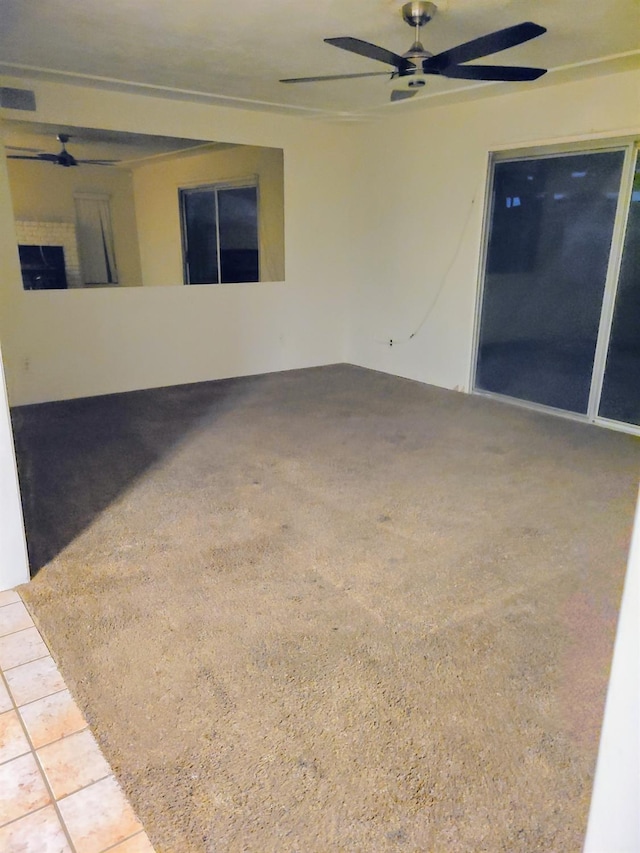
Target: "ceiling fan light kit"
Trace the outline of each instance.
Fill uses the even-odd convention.
[[[435,4],[424,0],[414,0],[403,5],[401,11],[403,20],[416,30],[414,42],[407,52],[401,55],[365,41],[349,36],[324,39],[326,43],[370,59],[374,59],[393,67],[393,71],[283,79],[282,83],[304,83],[374,76],[386,76],[390,73],[392,88],[391,100],[396,101],[411,97],[426,86],[428,76],[437,75],[455,79],[465,79],[475,81],[499,81],[518,82],[535,80],[546,73],[546,69],[514,66],[473,65],[469,63],[476,59],[511,48],[537,37],[546,32],[545,28],[532,22],[526,22],[503,29],[475,39],[435,55],[425,49],[420,40],[420,29],[436,15],[437,8]]]
[[[428,75],[419,67],[414,70],[409,70],[403,73],[393,73],[390,80],[393,90],[403,90],[411,92],[417,91],[424,87],[427,83],[427,79]]]

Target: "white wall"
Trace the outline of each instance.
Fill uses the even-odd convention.
[[[80,168],[54,168],[51,163],[15,160],[7,162],[15,218],[21,221],[76,224],[76,214],[74,197],[76,193],[97,193],[109,196],[119,280],[119,286],[135,286],[141,279],[133,189],[133,180],[131,172],[120,169],[107,169],[96,166],[85,165]]]
[[[259,225],[260,281],[265,282],[284,280],[284,238],[283,153],[280,149],[250,146],[235,146],[202,153],[191,153],[151,162],[134,169],[134,184],[143,284],[172,286],[183,281],[183,260],[180,219],[179,192],[181,188],[257,177],[259,185]]]
[[[614,74],[581,82],[532,89],[472,102],[407,113],[362,130],[361,156],[356,175],[361,202],[355,246],[360,273],[350,299],[349,362],[450,388],[468,389],[488,155],[492,151],[587,138],[610,137],[640,132],[640,71]]]
[[[626,72],[580,82],[541,87],[473,102],[411,112],[389,109],[390,118],[365,125],[334,125],[304,119],[37,82],[6,81],[35,89],[38,105],[35,120],[219,140],[283,148],[285,166],[285,282],[193,288],[176,287],[67,292],[22,292],[17,264],[0,266],[0,332],[12,405],[328,363],[342,360],[451,388],[468,388],[488,152],[494,150],[582,138],[628,134],[639,130],[639,72]],[[8,199],[0,198],[0,237],[7,252],[15,240]]]
[[[10,418],[0,351],[0,592],[29,580],[29,572],[16,464]]]
[[[353,254],[349,234],[351,211],[348,189],[357,148],[350,143],[352,129],[295,118],[32,81],[3,80],[3,84],[34,88],[39,112],[3,116],[72,125],[171,135],[280,148],[284,149],[285,191],[285,281],[191,288],[181,286],[65,291],[22,291],[10,202],[5,192],[0,198],[0,240],[4,247],[0,269],[0,339],[3,344],[10,403],[14,405],[99,394],[345,361],[346,300],[352,277]],[[0,162],[0,182],[6,182],[5,161]]]
[[[636,853],[640,848],[640,641],[639,633],[640,615],[640,499],[637,506],[635,529],[629,559],[629,563],[618,626],[596,771],[584,853]]]

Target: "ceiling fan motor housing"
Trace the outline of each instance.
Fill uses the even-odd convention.
[[[412,63],[416,67],[401,68],[392,74],[393,88],[411,91],[417,91],[423,88],[426,84],[428,75],[423,70],[423,61],[432,57],[432,53],[424,49],[423,45],[419,42],[415,42],[407,53],[403,54],[403,58]]]

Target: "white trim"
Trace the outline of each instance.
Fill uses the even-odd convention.
[[[567,152],[581,152],[585,150],[597,150],[603,147],[607,148],[614,147],[624,148],[628,145],[634,143],[640,135],[640,124],[632,127],[622,129],[613,136],[610,131],[606,131],[566,136],[529,141],[504,143],[497,143],[490,146],[490,150],[496,158],[513,159],[521,159],[548,154],[554,157],[554,150],[560,153]]]
[[[640,848],[640,731],[640,646],[638,632],[640,616],[640,502],[639,498],[616,636],[588,822],[583,853],[636,853]]]
[[[477,368],[480,333],[480,321],[486,275],[486,263],[492,212],[493,196],[495,155],[490,151],[487,158],[484,202],[483,211],[482,228],[480,238],[480,254],[477,272],[476,299],[475,303],[472,346],[472,355],[468,383],[469,392],[474,394]]]
[[[259,174],[253,174],[248,177],[216,181],[204,184],[200,181],[182,184],[177,187],[180,213],[183,278],[183,284],[187,286],[191,285],[189,273],[188,254],[187,225],[185,215],[184,196],[193,191],[213,191],[215,202],[217,282],[205,283],[217,286],[222,284],[233,285],[246,283],[255,284],[262,282],[262,264],[263,244],[260,186]],[[222,265],[220,239],[219,191],[245,188],[254,188],[256,193],[256,225],[258,245],[258,281],[246,282],[222,282]]]
[[[608,265],[602,302],[599,328],[592,372],[592,379],[587,412],[593,421],[598,415],[610,340],[626,233],[631,201],[637,149],[634,143],[627,147],[620,179],[620,189],[612,234]]]
[[[192,182],[181,183],[175,187],[178,191],[187,190],[200,189],[204,190],[208,189],[215,190],[219,189],[240,188],[255,186],[258,187],[259,183],[259,173],[253,173],[246,176],[217,181],[204,182],[200,179]]]
[[[627,434],[640,436],[640,426],[621,421],[614,420],[599,416],[597,416],[591,421],[595,424],[616,431],[627,433]]]
[[[87,200],[105,200],[110,202],[113,194],[106,192],[94,192],[74,191],[73,196],[74,200],[76,199]]]
[[[218,187],[215,187],[214,192],[215,219],[216,241],[217,283],[222,283],[221,255],[220,236],[220,219]],[[185,259],[185,263],[188,268],[189,263],[188,259]]]
[[[474,389],[473,395],[493,399],[535,412],[557,416],[570,420],[589,424],[593,422],[584,414],[583,414],[538,403],[482,389]]]
[[[509,396],[481,389],[474,389],[472,393],[476,396],[492,399],[532,411],[552,415],[577,422],[596,425],[616,431],[640,436],[640,426],[598,416],[592,419],[586,415]]]

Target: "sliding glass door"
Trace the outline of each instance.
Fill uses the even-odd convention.
[[[636,153],[634,172],[627,216],[624,242],[607,356],[599,408],[599,416],[640,426],[640,154]]]
[[[487,215],[484,273],[477,337],[475,390],[508,397],[594,419],[598,417],[640,425],[640,292],[639,271],[640,193],[632,188],[632,148],[627,145],[607,149],[498,160],[493,163],[490,202]]]

